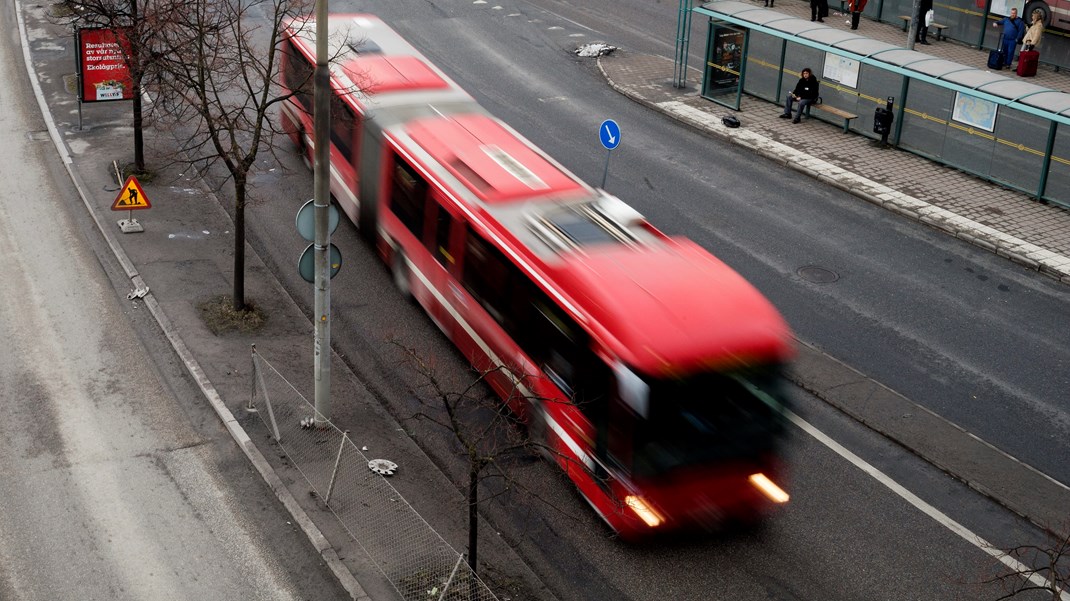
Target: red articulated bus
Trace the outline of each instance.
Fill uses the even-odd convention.
[[[379,19],[369,15],[331,15],[330,25],[336,58],[332,68],[332,193],[346,212],[375,243],[403,293],[414,297],[478,370],[489,372],[489,383],[543,441],[595,511],[622,537],[635,538],[659,532],[755,521],[787,501],[779,448],[786,429],[782,368],[794,353],[790,330],[774,306],[738,274],[690,240],[664,235],[624,202],[586,184],[483,108]],[[283,80],[295,93],[282,112],[283,125],[299,147],[312,147],[311,98],[307,88],[314,62],[313,23],[305,20],[289,24],[283,55]]]

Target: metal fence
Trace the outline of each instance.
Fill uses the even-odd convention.
[[[253,387],[249,406],[260,416],[272,437],[357,544],[364,550],[402,598],[407,601],[496,601],[496,597],[464,561],[464,556],[455,550],[425,521],[384,477],[370,469],[369,460],[345,433],[327,420],[325,428],[306,426],[315,415],[315,407],[254,349],[252,353],[253,367]]]

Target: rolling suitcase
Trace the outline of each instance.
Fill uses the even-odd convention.
[[[988,68],[997,70],[1002,69],[1002,61],[1001,50],[998,48],[994,50],[991,50],[989,55],[988,62]]]
[[[1031,77],[1036,75],[1039,59],[1039,52],[1034,50],[1022,50],[1019,55],[1019,60],[1017,68],[1017,75],[1023,77]]]

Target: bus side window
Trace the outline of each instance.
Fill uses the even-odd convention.
[[[448,271],[455,262],[452,252],[451,239],[451,233],[455,220],[445,207],[433,200],[429,203],[433,205],[436,216],[436,221],[433,239],[429,241],[428,248],[436,260]]]
[[[539,362],[545,372],[566,395],[575,400],[576,392],[576,379],[580,353],[586,341],[586,336],[575,321],[556,305],[544,294],[540,292],[531,297],[532,319],[526,320],[524,339],[529,341],[529,354]]]
[[[505,258],[478,235],[471,227],[467,230],[463,272],[461,276],[462,285],[490,314],[494,320],[505,327],[505,314],[503,310],[510,285],[509,279],[510,273]]]
[[[337,94],[332,94],[330,111],[331,119],[331,138],[332,142],[344,156],[346,162],[352,162],[355,133],[359,132],[360,122],[353,110]]]
[[[425,203],[427,195],[428,185],[414,168],[406,163],[400,156],[394,155],[394,161],[393,182],[390,201],[390,209],[398,218],[418,239],[422,240],[423,234]]]
[[[296,48],[292,40],[287,39],[283,46],[283,52],[286,57],[285,63],[286,67],[282,75],[287,89],[294,91],[298,101],[310,115],[312,111],[313,75],[313,68],[304,57]]]

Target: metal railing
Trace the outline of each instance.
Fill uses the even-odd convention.
[[[273,438],[294,466],[405,601],[496,601],[496,597],[464,561],[464,555],[456,551],[425,521],[384,477],[371,469],[369,460],[347,435],[328,420],[315,420],[315,407],[253,348],[252,352],[253,381],[249,407],[259,415]],[[317,428],[315,422],[323,423],[327,427]]]

